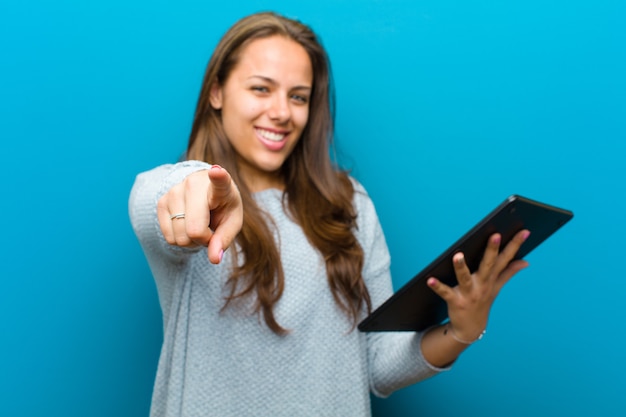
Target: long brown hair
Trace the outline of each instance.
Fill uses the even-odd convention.
[[[219,164],[228,170],[240,189],[244,208],[243,227],[236,239],[244,262],[233,262],[233,272],[229,280],[230,290],[225,306],[234,299],[256,293],[256,312],[261,314],[269,328],[279,335],[287,332],[276,320],[272,309],[283,293],[284,277],[279,251],[270,229],[271,218],[259,208],[237,169],[237,156],[223,130],[220,111],[212,108],[209,101],[212,84],[223,85],[238,61],[240,50],[253,40],[277,35],[284,36],[300,44],[306,51],[311,61],[314,75],[308,122],[296,146],[281,168],[285,184],[283,201],[289,213],[298,223],[313,246],[319,250],[325,260],[329,285],[336,303],[345,312],[355,325],[364,306],[371,311],[371,301],[362,276],[363,251],[353,232],[356,227],[356,213],[352,203],[354,188],[348,174],[336,167],[331,160],[329,153],[333,143],[334,117],[334,99],[329,59],[324,49],[311,29],[300,22],[267,12],[255,14],[242,19],[227,31],[215,49],[207,67],[197,106],[187,152],[187,158]]]

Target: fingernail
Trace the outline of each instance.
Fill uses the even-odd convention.
[[[211,167],[211,169],[219,169],[219,170],[223,169],[220,165],[214,164]]]
[[[427,280],[427,284],[430,286],[435,286],[436,284],[436,280],[433,278],[431,278]]]
[[[493,243],[496,244],[500,244],[501,240],[501,236],[499,235],[498,235],[493,238]]]
[[[526,231],[523,232],[522,237],[525,240],[529,237],[530,233],[527,229]]]
[[[224,254],[224,250],[221,250],[219,254],[219,262],[221,262]]]
[[[456,263],[460,265],[463,264],[464,260],[464,256],[462,253],[458,253],[454,255],[453,260]]]

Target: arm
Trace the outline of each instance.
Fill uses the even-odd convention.
[[[424,357],[421,348],[424,333],[408,332],[373,332],[358,334],[364,341],[368,375],[371,390],[376,396],[387,397],[397,390],[425,379],[447,370],[448,368],[432,366]],[[372,306],[374,310],[393,294],[390,272],[390,258],[383,231],[373,204],[363,187],[356,182],[355,207],[358,213],[356,233],[365,253],[365,261],[363,269],[363,277],[367,286],[372,302]],[[363,318],[367,315],[367,311],[363,311]]]
[[[449,367],[468,346],[458,340],[470,342],[475,340],[485,329],[490,309],[497,294],[510,278],[527,265],[525,261],[510,262],[521,245],[527,237],[527,231],[522,231],[500,252],[500,235],[493,235],[478,270],[473,275],[469,272],[461,255],[456,254],[454,266],[460,284],[452,289],[434,278],[429,279],[429,286],[447,301],[450,320],[448,325],[435,327],[421,333],[403,332],[366,333],[371,390],[378,396],[386,397],[394,391],[450,369]],[[362,198],[355,198],[359,216],[359,236],[367,256],[364,274],[374,309],[392,295],[391,278],[389,272],[389,256],[383,233],[372,203],[362,186],[358,185],[357,189]]]

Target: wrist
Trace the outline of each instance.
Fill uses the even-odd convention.
[[[486,329],[482,330],[478,335],[472,338],[465,338],[465,336],[461,337],[457,334],[453,326],[449,322],[444,325],[444,332],[443,330],[444,335],[449,336],[453,339],[459,343],[466,345],[470,345],[482,339],[485,333],[486,333]]]

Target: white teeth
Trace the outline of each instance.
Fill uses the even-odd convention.
[[[285,134],[278,133],[267,131],[268,130],[257,129],[257,132],[264,138],[268,140],[277,142],[283,140],[285,136]]]

